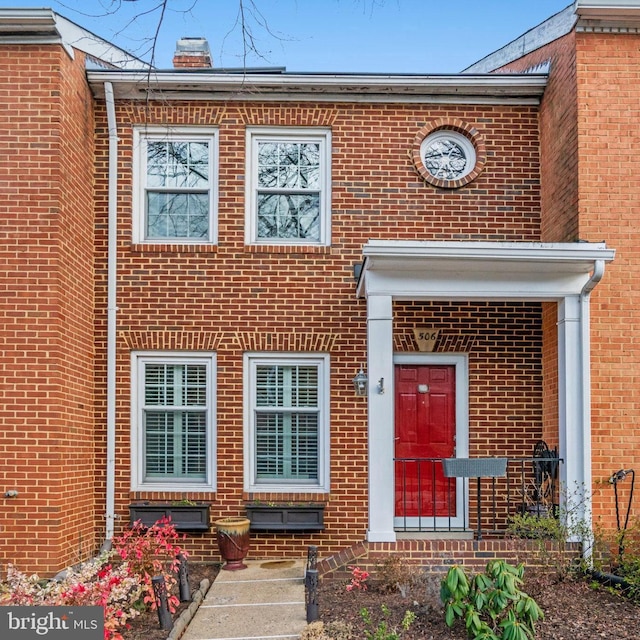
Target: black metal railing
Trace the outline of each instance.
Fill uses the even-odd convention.
[[[442,458],[394,458],[395,468],[396,502],[395,507],[395,527],[397,531],[474,532],[476,536],[504,534],[513,515],[527,512],[538,515],[557,515],[559,500],[558,486],[559,466],[564,462],[554,455],[526,457],[508,457],[505,477],[457,478],[444,476]]]

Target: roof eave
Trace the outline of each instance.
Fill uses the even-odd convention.
[[[96,96],[103,97],[105,82],[111,82],[117,99],[146,100],[153,96],[164,99],[220,99],[253,100],[257,99],[288,101],[311,100],[315,101],[342,100],[365,102],[394,101],[399,102],[501,102],[506,101],[521,104],[538,104],[544,92],[547,81],[547,74],[459,75],[391,75],[263,73],[256,74],[201,72],[190,74],[171,72],[132,72],[90,71],[87,78]]]
[[[623,31],[630,30],[637,31],[640,27],[640,0],[578,0],[574,9],[578,18],[577,31]]]
[[[614,260],[615,252],[604,243],[459,242],[371,240],[363,247],[363,264],[356,287],[356,297],[365,297],[374,291],[378,294],[393,291],[394,296],[401,299],[409,293],[411,285],[431,299],[453,299],[462,292],[470,299],[485,294],[481,291],[483,279],[504,284],[504,289],[494,284],[490,299],[549,299],[570,293],[574,295],[583,291],[597,263],[605,264]],[[458,293],[454,294],[447,285],[457,281]],[[530,287],[525,292],[520,285]]]
[[[0,8],[0,43],[13,44],[59,44],[64,47],[70,57],[74,58],[74,49],[81,51],[101,65],[117,69],[144,69],[150,66],[145,62],[105,40],[49,9],[27,8]]]

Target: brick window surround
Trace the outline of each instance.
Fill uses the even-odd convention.
[[[435,119],[423,126],[416,134],[413,141],[411,151],[411,159],[418,173],[427,183],[440,188],[455,189],[465,186],[477,178],[482,171],[486,163],[487,155],[484,140],[481,134],[473,125],[457,119]],[[424,165],[421,154],[421,146],[426,137],[439,131],[452,131],[465,137],[474,147],[476,156],[475,165],[472,171],[459,179],[451,180],[444,180],[433,176]]]

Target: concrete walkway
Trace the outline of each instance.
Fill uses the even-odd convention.
[[[306,561],[299,560],[270,560],[246,562],[248,568],[240,571],[220,571],[182,638],[188,640],[271,640],[298,639],[306,623],[304,576]]]

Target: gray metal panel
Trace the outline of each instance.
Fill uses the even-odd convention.
[[[442,461],[445,477],[502,477],[506,475],[507,458],[450,458]]]

